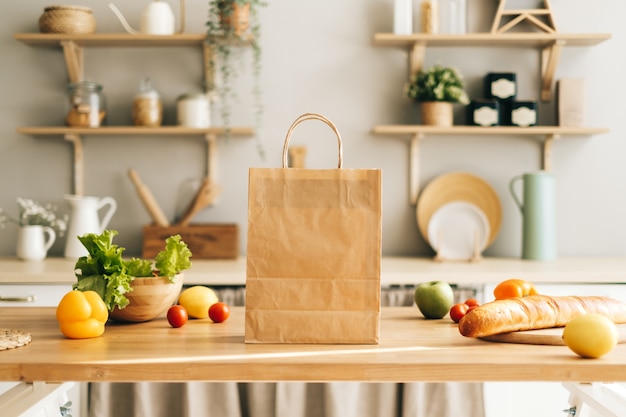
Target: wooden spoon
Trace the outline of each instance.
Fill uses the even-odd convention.
[[[170,226],[169,222],[161,209],[155,200],[153,195],[147,186],[143,184],[138,175],[134,169],[129,169],[128,174],[135,187],[138,194],[146,209],[156,224],[160,226]]]

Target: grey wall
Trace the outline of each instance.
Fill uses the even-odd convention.
[[[407,55],[402,49],[372,46],[373,33],[392,31],[392,0],[319,0],[315,1],[273,0],[262,12],[264,49],[262,83],[265,111],[260,134],[268,156],[262,161],[251,138],[220,139],[218,179],[224,190],[216,205],[203,211],[195,220],[206,222],[235,222],[240,225],[241,251],[245,252],[247,189],[247,169],[252,166],[279,166],[284,136],[291,122],[303,112],[320,112],[337,123],[344,139],[345,166],[383,169],[383,254],[388,255],[432,255],[417,229],[414,206],[408,200],[408,141],[397,137],[383,137],[370,134],[374,124],[418,123],[418,106],[401,96],[407,73]],[[556,77],[583,77],[587,79],[587,125],[611,128],[610,133],[593,137],[564,137],[553,146],[553,171],[557,179],[558,243],[560,256],[626,255],[626,174],[623,114],[626,89],[622,78],[626,68],[624,46],[626,2],[603,0],[557,0],[552,2],[559,31],[574,33],[612,33],[613,39],[591,48],[564,48]],[[17,135],[18,126],[62,125],[67,77],[61,50],[28,46],[13,39],[14,32],[38,32],[37,21],[48,1],[37,0],[17,1],[5,2],[0,19],[0,168],[0,206],[15,213],[17,196],[55,203],[64,211],[69,210],[62,196],[72,192],[72,147],[61,138]],[[205,146],[201,137],[89,137],[85,139],[85,194],[96,196],[113,196],[120,206],[109,227],[120,231],[117,243],[128,248],[127,254],[140,253],[142,226],[150,221],[125,173],[134,167],[149,186],[167,214],[174,218],[181,188],[204,175]],[[508,192],[508,180],[515,175],[539,169],[541,150],[536,139],[523,137],[437,137],[423,140],[421,163],[422,184],[448,171],[469,171],[487,180],[499,193],[503,208],[503,224],[499,236],[485,255],[518,257],[521,252],[521,217]],[[176,96],[200,88],[202,55],[198,49],[88,48],[85,52],[85,74],[103,85],[107,97],[110,125],[130,124],[131,101],[142,77],[151,76],[162,94],[166,108],[165,123],[174,124]],[[521,98],[537,99],[539,94],[539,54],[534,50],[515,48],[427,49],[426,67],[436,63],[457,66],[466,78],[470,95],[480,97],[483,75],[490,71],[517,72]],[[292,143],[308,146],[307,167],[332,167],[335,163],[335,143],[328,128],[311,122],[297,129]],[[233,125],[253,125],[250,95],[250,77],[246,72],[240,79]],[[488,31],[496,3],[492,0],[470,0],[470,31]],[[76,3],[94,8],[99,32],[122,32],[122,28],[105,1],[85,0]],[[186,32],[203,32],[208,10],[207,1],[188,0]],[[135,27],[148,0],[115,2]],[[0,256],[15,255],[16,229],[10,226],[0,231]],[[554,124],[554,101],[540,104],[541,124]],[[61,257],[65,241],[65,237],[56,242],[49,254]]]

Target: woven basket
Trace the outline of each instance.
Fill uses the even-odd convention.
[[[39,20],[39,28],[42,33],[80,34],[90,34],[95,32],[96,22],[91,8],[81,6],[67,5],[47,6]]]

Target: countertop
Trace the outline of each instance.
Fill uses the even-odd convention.
[[[103,336],[94,339],[72,340],[65,338],[58,329],[53,308],[0,307],[0,324],[4,327],[30,332],[33,340],[29,345],[0,352],[0,380],[11,381],[309,381],[405,381],[543,381],[610,382],[626,380],[626,344],[621,344],[603,358],[592,360],[579,358],[564,346],[541,346],[494,343],[461,336],[455,324],[448,319],[428,320],[421,318],[415,307],[383,307],[381,316],[380,341],[379,345],[306,345],[244,344],[244,308],[233,308],[229,320],[220,324],[211,323],[209,319],[189,321],[183,328],[172,329],[164,318],[137,324],[123,324],[109,323]]]
[[[593,257],[561,258],[551,261],[531,261],[514,258],[493,258],[487,257],[477,262],[436,262],[432,258],[408,257],[383,257],[381,261],[381,285],[412,285],[431,280],[440,280],[463,285],[472,285],[493,284],[512,277],[527,279],[537,283],[626,283],[626,257]],[[75,260],[66,258],[48,258],[39,262],[27,262],[14,258],[0,258],[0,284],[72,284],[77,281],[73,273]],[[185,271],[185,285],[198,285],[236,286],[245,284],[246,270],[246,257],[230,260],[192,260],[192,266],[190,270]]]

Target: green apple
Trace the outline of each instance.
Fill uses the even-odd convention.
[[[414,296],[417,306],[426,319],[442,319],[449,311],[454,302],[454,296],[452,288],[447,282],[441,281],[433,281],[422,283],[417,286]]]

